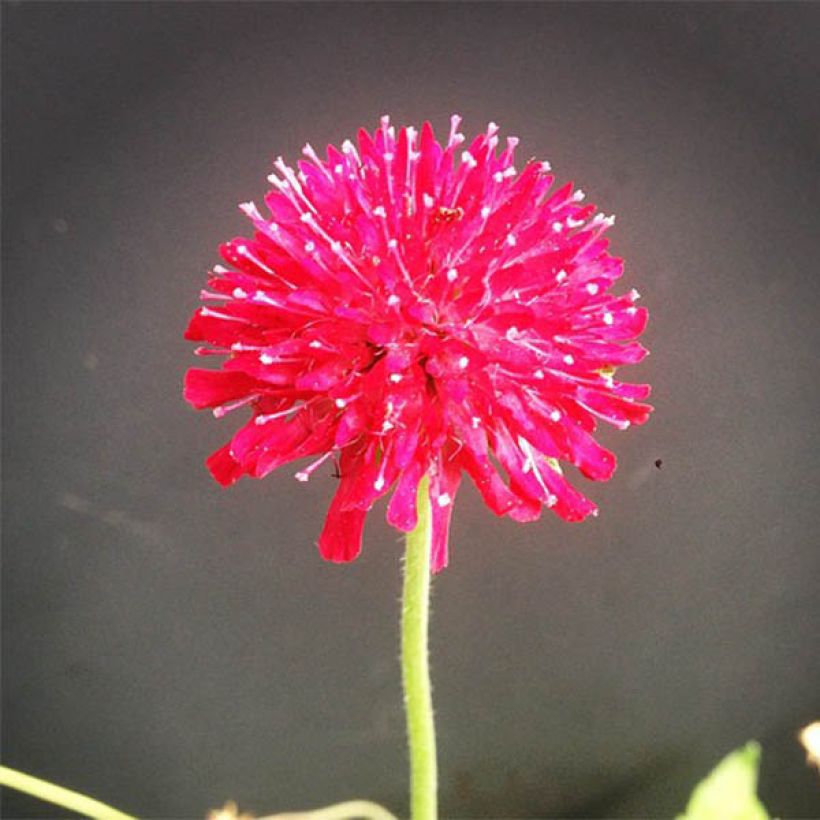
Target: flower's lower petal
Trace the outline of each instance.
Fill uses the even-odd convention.
[[[390,525],[404,532],[411,532],[417,526],[417,502],[418,486],[424,471],[422,463],[415,459],[401,473],[388,506],[386,518]]]
[[[614,454],[596,442],[592,436],[575,425],[570,424],[565,427],[564,431],[570,443],[570,451],[572,463],[580,470],[585,477],[599,481],[608,481],[616,470],[617,462]]]
[[[185,378],[184,397],[196,409],[216,407],[230,401],[245,397],[254,393],[257,387],[257,382],[244,373],[219,371],[192,368],[187,371]]]
[[[430,480],[429,496],[431,505],[432,530],[431,539],[431,567],[433,572],[437,572],[446,567],[448,563],[448,553],[449,531],[454,501],[461,479],[461,471],[440,464],[439,468]]]
[[[231,451],[231,445],[227,444],[209,456],[206,461],[206,465],[218,483],[225,487],[229,486],[236,482],[246,471],[243,465],[232,456]]]
[[[358,509],[343,509],[343,495],[341,487],[330,506],[327,515],[324,527],[318,542],[318,547],[323,558],[331,561],[340,563],[352,561],[357,557],[361,549],[362,533],[367,511]]]

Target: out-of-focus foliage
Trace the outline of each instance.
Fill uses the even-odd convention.
[[[761,750],[758,742],[750,741],[743,747],[727,755],[693,791],[684,814],[678,816],[677,820],[769,820],[769,814],[756,795]]]

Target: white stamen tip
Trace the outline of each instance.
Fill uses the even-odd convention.
[[[471,424],[473,428],[473,429],[477,429],[480,425],[481,421],[480,417],[474,416],[471,419]]]
[[[446,277],[449,282],[454,282],[458,276],[458,272],[456,268],[451,268],[446,272]]]
[[[475,168],[478,164],[477,161],[469,151],[463,151],[461,157],[463,162],[471,168]]]
[[[465,369],[468,367],[469,363],[469,358],[466,356],[462,356],[459,360],[458,364],[460,369]]]
[[[589,294],[593,296],[597,294],[599,290],[599,286],[593,282],[591,282],[586,285],[586,289]]]
[[[389,306],[395,306],[400,304],[400,298],[395,294],[391,294],[386,301]]]
[[[568,274],[564,269],[558,271],[556,275],[556,281],[560,283],[567,279]]]
[[[445,507],[452,503],[452,499],[448,493],[443,493],[437,497],[437,504],[441,507]]]
[[[382,490],[385,484],[385,480],[383,476],[379,475],[374,482],[374,489],[378,491]]]
[[[610,326],[613,324],[614,320],[613,314],[609,312],[605,312],[603,315],[603,320],[604,324]]]
[[[246,291],[239,287],[238,287],[233,290],[232,294],[235,299],[245,299],[248,295]]]
[[[275,361],[275,357],[270,354],[266,353],[262,353],[259,357],[260,362],[265,365],[272,365]]]
[[[395,238],[391,238],[387,243],[388,248],[392,249],[396,249],[398,246],[398,242]]]
[[[309,253],[312,253],[315,249],[315,244],[313,241],[309,241],[304,244],[304,250]]]
[[[402,375],[398,373],[392,373],[389,377],[389,381],[395,384],[402,382]]]
[[[561,222],[557,221],[552,224],[552,228],[553,232],[558,233],[562,230],[563,226]]]
[[[570,354],[566,354],[563,358],[564,363],[568,365],[572,365],[575,361],[573,356]]]
[[[550,417],[551,421],[556,422],[556,423],[560,421],[561,417],[561,413],[557,410],[554,410],[550,413]]]
[[[542,171],[545,172],[550,172],[552,169],[551,163],[548,161],[543,161],[540,166]]]
[[[496,183],[500,183],[503,181],[504,177],[502,173],[503,172],[498,172],[494,173],[493,178]]]
[[[310,342],[308,346],[313,349],[318,349],[322,347],[322,343],[319,340],[315,339]]]
[[[586,195],[582,189],[577,189],[572,195],[571,199],[575,202],[579,202],[583,201]]]
[[[487,219],[491,213],[491,208],[488,206],[484,206],[481,210],[481,215],[483,219]]]
[[[373,213],[374,215],[382,218],[386,217],[386,209],[380,205],[373,209]]]
[[[516,237],[512,234],[508,234],[506,238],[506,242],[509,246],[514,247],[517,243]]]
[[[428,193],[423,194],[423,199],[424,205],[428,208],[432,208],[435,202],[434,198]]]
[[[341,398],[337,398],[335,401],[335,406],[340,409],[344,408],[346,406],[347,402],[345,399]]]
[[[544,370],[538,369],[533,374],[536,379],[540,380],[544,379],[545,375],[543,371]]]

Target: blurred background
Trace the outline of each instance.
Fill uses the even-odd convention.
[[[820,48],[820,4],[372,4],[7,2],[3,3],[3,762],[95,796],[143,818],[200,818],[230,797],[258,814],[369,796],[404,814],[407,784],[397,638],[401,543],[378,507],[369,517],[361,560],[344,568],[322,562],[314,546],[335,483],[328,470],[303,486],[287,470],[222,491],[202,466],[239,421],[194,414],[180,397],[183,372],[196,361],[182,335],[220,241],[249,230],[235,203],[263,197],[274,157],[296,160],[306,139],[321,149],[390,113],[398,125],[430,119],[441,133],[458,111],[468,137],[492,120],[521,138],[520,155],[550,159],[560,180],[574,179],[617,223],[610,235],[652,317],[646,341],[654,354],[627,377],[653,383],[656,413],[644,429],[601,434],[621,464],[611,483],[584,487],[603,509],[598,520],[570,526],[551,516],[528,526],[494,518],[468,486],[455,507],[450,568],[435,579],[432,647],[444,817],[670,817],[683,808],[691,787],[728,751],[753,737],[763,742],[761,794],[774,817],[820,817],[820,788],[794,736],[820,714],[818,437]],[[7,791],[4,818],[61,817],[60,811]]]

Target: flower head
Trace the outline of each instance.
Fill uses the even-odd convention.
[[[606,481],[615,470],[615,457],[592,438],[599,418],[622,429],[647,420],[649,387],[614,380],[615,368],[640,361],[647,352],[636,340],[646,324],[647,311],[636,306],[637,291],[619,296],[608,292],[623,270],[623,261],[608,254],[604,232],[612,223],[569,184],[554,190],[549,163],[531,160],[518,171],[514,166],[515,137],[501,151],[495,123],[466,146],[455,115],[445,146],[436,141],[430,124],[394,130],[386,116],[373,134],[361,129],[357,142],[328,147],[325,161],[308,145],[296,171],[278,158],[264,215],[252,202],[240,205],[255,227],[253,238],[237,238],[220,247],[226,266],[216,266],[185,337],[208,343],[196,353],[226,357],[221,370],[191,369],[186,376],[185,397],[195,408],[212,408],[217,418],[243,406],[252,416],[206,463],[223,486],[245,475],[260,479],[279,466],[308,457],[316,459],[295,474],[303,482],[328,458],[337,461],[340,482],[318,543],[323,556],[334,561],[349,561],[359,554],[364,517],[376,500],[394,490],[386,512],[389,523],[406,532],[416,526],[417,485],[428,474],[433,517],[433,567],[446,566],[449,519],[462,474],[467,472],[492,511],[523,522],[537,519],[544,505],[566,520],[578,521],[597,510],[563,475],[561,461],[575,466],[587,478]]]

